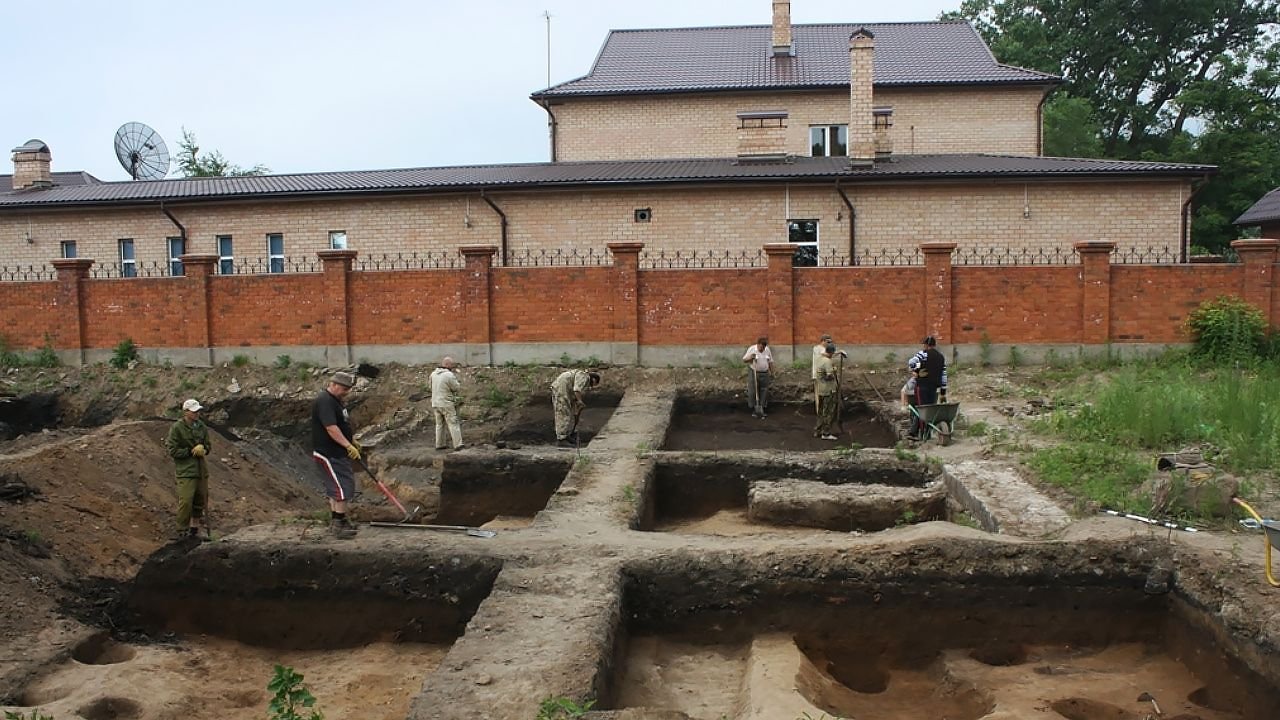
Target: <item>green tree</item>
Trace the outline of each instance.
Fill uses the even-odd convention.
[[[260,164],[247,168],[231,163],[217,150],[201,154],[196,137],[193,133],[183,128],[177,160],[179,171],[186,177],[249,176],[263,175],[269,173],[270,169]]]

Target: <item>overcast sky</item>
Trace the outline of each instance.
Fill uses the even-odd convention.
[[[113,135],[123,122],[139,121],[154,127],[175,154],[183,127],[197,135],[201,149],[217,149],[237,165],[265,164],[275,173],[548,161],[546,114],[527,97],[547,85],[547,23],[542,12],[550,12],[550,83],[586,75],[610,29],[769,24],[771,0],[385,0],[348,1],[318,0],[224,0],[194,3],[153,0],[48,0],[36,3],[0,1],[0,65],[6,69],[0,140],[8,150],[36,137],[50,145],[54,171],[86,170],[103,180],[129,179],[114,157]],[[793,23],[914,21],[936,19],[941,12],[957,9],[961,0],[900,0],[878,3],[825,0],[792,0]]]

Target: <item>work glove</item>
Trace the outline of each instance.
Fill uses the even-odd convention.
[[[947,403],[947,392],[946,388],[940,388],[938,392],[938,403]]]
[[[192,448],[191,453],[192,456],[198,458],[202,458],[206,456],[207,452],[207,448],[202,444],[197,444]]]
[[[352,442],[346,449],[347,456],[352,460],[359,460],[361,457],[361,450],[357,443]]]

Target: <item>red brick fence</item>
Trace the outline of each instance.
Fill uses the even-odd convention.
[[[1079,265],[979,266],[952,264],[953,243],[922,243],[924,265],[795,268],[790,244],[765,244],[766,267],[713,269],[642,269],[640,243],[610,243],[612,264],[571,267],[495,267],[493,246],[463,246],[461,268],[406,270],[353,270],[354,251],[322,251],[320,272],[259,275],[219,275],[212,255],[184,255],[185,277],[94,279],[89,259],[54,260],[57,280],[0,283],[0,332],[11,349],[36,348],[49,341],[68,362],[101,361],[121,339],[130,338],[151,358],[200,363],[225,361],[240,353],[265,363],[284,353],[296,359],[340,365],[354,360],[430,362],[446,352],[478,364],[594,357],[617,364],[676,365],[712,361],[766,333],[785,363],[795,348],[803,358],[818,335],[828,331],[853,354],[874,359],[914,346],[923,334],[935,334],[944,345],[1037,348],[1142,347],[1184,342],[1183,318],[1201,302],[1226,294],[1242,296],[1275,323],[1280,314],[1273,278],[1280,240],[1243,240],[1232,243],[1242,262],[1216,265],[1112,265],[1112,243],[1078,243]]]

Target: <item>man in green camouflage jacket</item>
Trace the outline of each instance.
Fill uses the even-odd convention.
[[[180,538],[198,538],[208,500],[208,469],[206,459],[210,446],[208,428],[198,415],[203,408],[196,399],[188,399],[182,404],[183,416],[172,425],[165,442],[166,447],[176,466],[176,480],[178,500],[177,525]],[[204,539],[209,539],[207,524]]]

